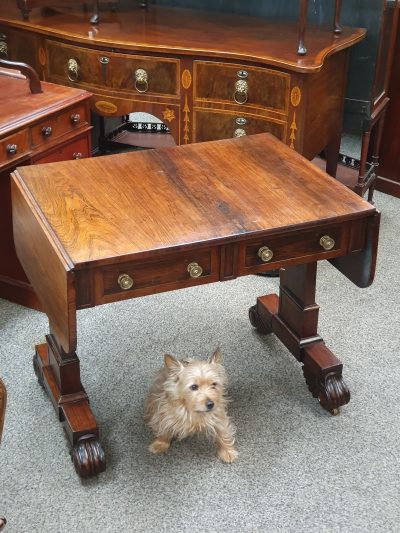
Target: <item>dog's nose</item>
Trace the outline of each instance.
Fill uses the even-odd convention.
[[[206,403],[206,406],[207,410],[210,410],[208,411],[212,410],[214,406],[214,402],[210,400],[209,399]]]

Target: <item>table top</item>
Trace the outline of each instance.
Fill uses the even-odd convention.
[[[322,223],[345,221],[368,216],[376,211],[372,205],[329,176],[269,134],[265,133],[251,136],[155,150],[150,150],[18,168],[13,177],[24,190],[57,246],[76,268],[97,263],[106,264],[124,256],[128,260],[145,257],[158,251],[177,250],[214,243],[220,244],[294,229],[309,228]]]
[[[70,4],[67,2],[50,4],[55,10],[46,16],[39,7],[31,10],[29,21],[23,20],[14,0],[2,0],[0,19],[16,27],[27,28],[39,34],[64,38],[76,44],[83,44],[90,47],[98,45],[135,51],[181,54],[254,61],[265,64],[278,66],[299,72],[310,73],[320,70],[326,57],[343,49],[350,47],[364,38],[366,29],[344,27],[341,35],[334,34],[332,26],[309,26],[306,35],[307,56],[297,55],[298,33],[298,23],[270,21],[260,17],[242,16],[215,12],[173,7],[166,7],[150,4],[147,10],[140,9],[139,2],[118,2],[115,12],[104,9],[100,15],[100,24],[95,28],[89,21],[89,13],[83,11],[79,2]]]

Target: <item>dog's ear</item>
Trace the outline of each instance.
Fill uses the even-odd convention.
[[[222,356],[220,348],[217,348],[214,352],[210,357],[208,362],[212,364],[221,364],[222,360]]]
[[[165,366],[167,367],[170,372],[178,372],[183,369],[183,366],[181,362],[172,356],[168,354],[165,354],[164,357]]]

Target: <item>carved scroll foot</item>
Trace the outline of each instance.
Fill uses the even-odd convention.
[[[249,319],[252,326],[256,329],[259,334],[268,334],[272,332],[271,321],[266,317],[262,315],[258,312],[257,305],[255,305],[249,308]]]
[[[105,470],[106,466],[105,455],[98,438],[96,435],[86,435],[78,439],[78,440],[71,450],[71,457],[76,471],[80,477],[85,478],[97,475]]]
[[[342,377],[342,365],[333,353],[320,341],[304,349],[304,362],[303,371],[306,381],[308,387],[313,396],[318,399],[323,408],[333,414],[338,414],[340,406],[347,404],[350,400],[350,392],[345,383]]]

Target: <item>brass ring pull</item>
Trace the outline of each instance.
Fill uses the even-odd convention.
[[[147,92],[148,88],[148,77],[147,73],[144,69],[140,68],[135,71],[135,88],[138,92],[143,93]]]
[[[320,244],[324,250],[328,251],[333,249],[335,245],[335,240],[329,236],[327,235],[325,235],[321,237],[319,242]]]
[[[7,154],[13,155],[13,154],[17,153],[17,145],[15,144],[9,144],[6,146],[6,150]]]
[[[191,278],[197,278],[201,276],[203,272],[203,270],[201,266],[197,263],[195,262],[191,262],[187,267],[187,271],[188,271]]]
[[[68,60],[67,65],[67,75],[69,80],[74,82],[78,80],[79,74],[79,67],[78,62],[74,59],[72,58]]]
[[[267,262],[271,261],[271,260],[273,257],[273,251],[266,246],[262,246],[264,247],[259,248],[258,252],[258,256],[261,260],[262,261],[266,263]]]
[[[247,102],[248,96],[248,83],[245,79],[240,79],[235,82],[235,86],[234,101],[239,104],[243,104]]]
[[[72,124],[76,124],[80,121],[80,117],[81,118],[79,113],[74,113],[70,115],[70,120]]]
[[[241,128],[237,128],[234,132],[233,137],[237,138],[240,137],[245,136],[247,135],[245,130]]]
[[[8,57],[8,47],[6,41],[0,40],[0,57],[4,58],[3,59]]]
[[[52,130],[51,126],[44,126],[41,131],[43,137],[50,137],[52,134]]]
[[[126,290],[130,289],[133,285],[133,279],[127,274],[120,274],[118,278],[118,283],[121,289]]]

